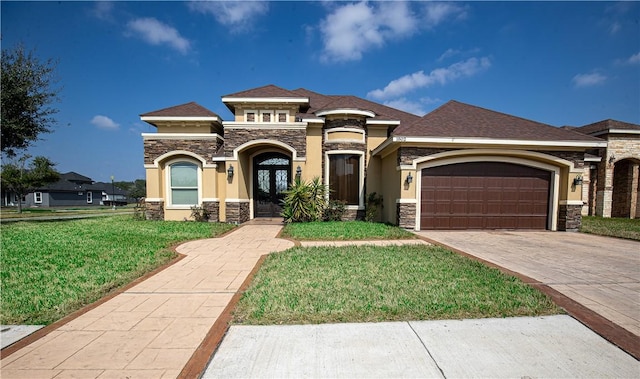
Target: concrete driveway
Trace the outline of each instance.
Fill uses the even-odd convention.
[[[640,242],[578,233],[518,231],[421,231],[419,235],[435,242],[463,252],[515,272],[529,277],[557,291],[631,333],[635,338],[636,345],[640,334]]]

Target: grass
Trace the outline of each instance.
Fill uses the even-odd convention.
[[[302,241],[319,240],[351,240],[408,239],[417,238],[414,234],[396,226],[380,223],[357,221],[348,221],[346,222],[323,222],[293,223],[287,224],[282,231],[281,236],[286,238],[290,238]]]
[[[234,323],[261,324],[293,324],[347,322],[372,322],[385,321],[523,316],[557,314],[562,312],[548,297],[517,279],[506,275],[495,269],[435,246],[410,246],[380,247],[366,246],[295,248],[279,253],[269,255],[240,301],[234,314]]]
[[[0,218],[4,219],[27,218],[35,218],[47,216],[61,216],[80,215],[102,213],[129,213],[134,210],[135,204],[128,204],[130,205],[116,207],[115,212],[111,207],[103,206],[71,207],[73,208],[65,207],[36,208],[24,207],[22,213],[18,213],[18,209],[15,207],[3,207],[0,211]]]
[[[582,226],[580,232],[587,233],[636,240],[640,240],[640,219],[612,218],[608,218],[589,216],[582,216]]]
[[[229,230],[232,226],[224,224],[184,222],[136,221],[130,216],[114,216],[109,217],[53,222],[19,222],[0,225],[1,238],[0,277],[2,284],[2,295],[0,324],[48,324],[102,297],[114,289],[126,284],[174,258],[175,254],[168,246],[181,241],[215,236]]]

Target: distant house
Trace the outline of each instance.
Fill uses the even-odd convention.
[[[17,206],[20,200],[23,207],[44,207],[93,206],[113,205],[114,200],[117,205],[127,205],[128,193],[114,186],[110,183],[100,182],[95,182],[90,178],[74,172],[68,172],[60,175],[60,179],[56,183],[51,183],[36,189],[19,200],[15,194],[4,193],[2,198],[3,206]]]

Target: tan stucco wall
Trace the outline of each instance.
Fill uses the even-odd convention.
[[[146,168],[146,198],[162,198],[163,196],[162,190],[161,173],[161,169],[153,167],[155,168]]]
[[[226,207],[225,200],[227,197],[227,177],[226,164],[222,162],[218,164],[218,168],[216,173],[217,177],[216,183],[217,187],[217,191],[219,200],[219,217],[221,222],[226,222]]]
[[[210,125],[200,124],[192,124],[184,123],[182,124],[176,124],[166,125],[158,124],[157,129],[157,133],[212,133],[213,131]]]
[[[400,196],[400,173],[397,169],[396,153],[393,153],[381,159],[381,180],[380,187],[383,194],[383,202],[384,206],[382,212],[382,221],[385,222],[396,223],[396,203]]]
[[[368,163],[366,174],[366,184],[367,195],[374,192],[378,194],[383,194],[382,179],[383,172],[382,163],[382,159],[379,157],[373,157],[370,152],[376,148],[387,139],[387,126],[368,126],[367,145],[366,152],[367,150],[367,155],[366,159]]]
[[[362,142],[365,138],[363,133],[343,131],[341,132],[333,132],[329,131],[327,134],[327,141],[331,141]]]
[[[308,181],[316,177],[322,178],[322,124],[310,124],[307,128],[307,134],[306,138],[307,146],[307,154],[306,161],[301,167],[303,168],[302,179]]]

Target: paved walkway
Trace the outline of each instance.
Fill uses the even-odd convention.
[[[246,225],[223,237],[189,242],[178,247],[178,252],[186,256],[182,260],[67,323],[43,337],[2,359],[2,378],[175,378],[181,374],[191,378],[182,370],[190,366],[196,357],[208,359],[212,350],[203,349],[201,345],[211,340],[210,333],[224,319],[223,312],[255,266],[261,256],[270,252],[281,251],[293,246],[293,242],[276,238],[281,225]],[[443,367],[448,364],[453,368],[468,359],[459,354],[453,362],[446,357],[461,353],[455,349],[484,346],[495,331],[477,325],[465,326],[452,334],[455,321],[445,321],[442,325],[413,323],[348,325],[344,327],[302,327],[297,343],[313,356],[308,362],[321,365],[313,376],[325,376],[335,354],[331,347],[341,346],[348,351],[354,347],[343,345],[349,335],[344,328],[363,331],[361,343],[369,349],[361,352],[389,351],[390,342],[422,346],[420,359],[424,359],[425,350],[433,359],[436,369],[444,374]],[[553,317],[536,321],[521,320],[513,322],[535,325],[545,323],[551,326],[551,332],[543,331],[538,338],[521,333],[494,356],[499,358],[510,352],[513,345],[523,354],[513,354],[519,359],[506,364],[518,366],[530,357],[531,350],[521,348],[534,342],[547,341],[552,334],[572,333],[575,328],[578,338],[567,337],[579,342],[568,347],[555,342],[558,350],[544,356],[552,357],[569,352],[564,363],[585,357],[577,353],[577,346],[594,343],[602,347],[587,355],[594,371],[579,371],[585,373],[602,373],[601,369],[619,368],[612,374],[640,373],[638,362],[585,328],[580,328],[575,320],[562,315],[562,321],[555,322]],[[265,330],[257,344],[259,352],[265,352],[265,341],[287,341],[290,328],[270,328]],[[280,356],[277,349],[256,363],[278,367],[277,362],[301,362],[297,352]],[[397,327],[418,337],[418,341],[392,339]],[[206,374],[216,376],[224,354],[216,354]],[[471,330],[489,330],[464,346],[459,344]],[[375,244],[424,243],[423,241],[379,241]],[[503,373],[525,376],[531,372],[492,371],[496,374]],[[285,376],[295,377],[307,371],[288,371]],[[238,359],[244,359],[246,351],[240,343]],[[359,376],[378,376],[379,372],[370,370]],[[394,369],[401,370],[408,368],[398,360]],[[569,373],[573,371],[554,371],[538,371],[538,373]],[[390,337],[373,341],[368,338],[374,335]],[[350,376],[354,371],[341,371],[340,376]],[[223,341],[220,352],[232,345]],[[498,330],[508,324],[497,320]],[[431,345],[452,340],[452,345]],[[228,336],[236,334],[239,327],[233,327]],[[317,355],[322,347],[328,355]],[[477,367],[482,367],[484,357],[479,359]],[[339,242],[334,245],[351,244],[353,242]],[[236,370],[230,376],[243,375]],[[350,370],[363,366],[355,364]],[[326,338],[328,346],[321,344]],[[282,372],[272,371],[276,376]]]
[[[223,237],[189,242],[178,247],[177,251],[187,256],[175,264],[66,324],[33,343],[1,360],[2,378],[126,378],[176,378],[203,340],[216,320],[262,255],[292,247],[294,242],[274,238],[282,227],[278,225],[246,225]]]

